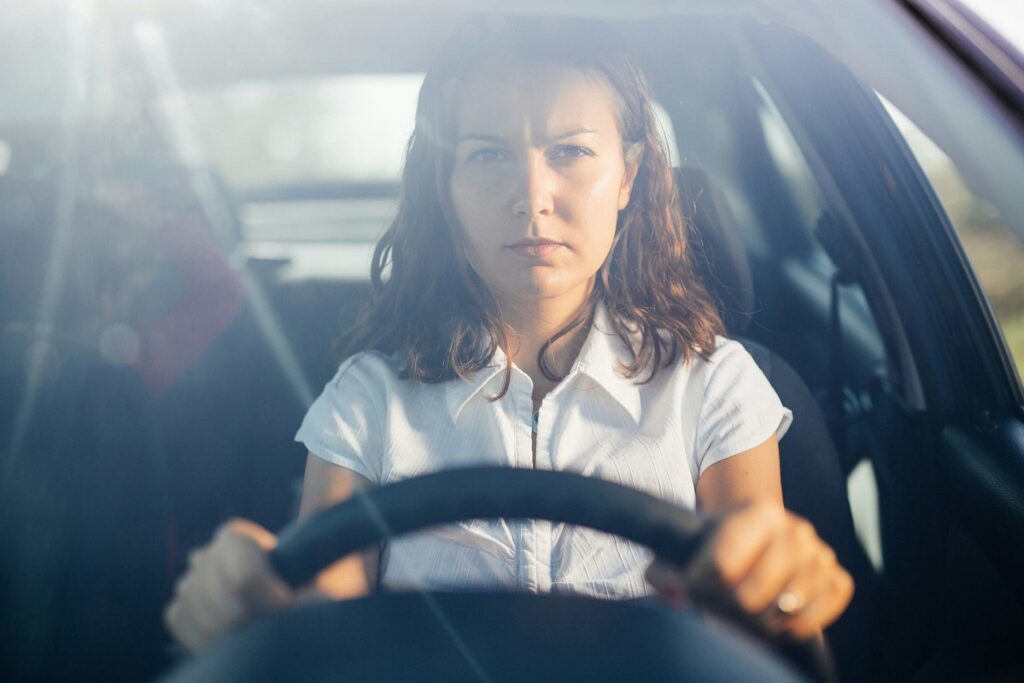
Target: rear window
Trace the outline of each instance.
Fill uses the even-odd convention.
[[[172,117],[187,115],[193,120],[198,149],[179,149],[190,163],[210,162],[234,190],[243,194],[274,187],[317,184],[327,182],[340,184],[398,182],[405,148],[413,128],[417,95],[424,75],[420,74],[362,74],[278,81],[247,81],[220,88],[188,90],[162,99],[164,113]]]

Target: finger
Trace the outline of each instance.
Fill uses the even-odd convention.
[[[266,555],[278,545],[276,536],[258,524],[242,518],[235,518],[221,526],[217,533],[217,542],[221,544],[224,556],[230,561],[230,576],[237,586],[234,594],[238,594],[245,617],[278,610],[294,602],[294,592],[275,574],[270,566]]]
[[[164,610],[163,619],[166,630],[172,636],[173,640],[182,645],[187,650],[194,653],[199,647],[199,640],[198,635],[187,620],[183,613],[180,601],[175,600]]]
[[[199,553],[183,586],[183,594],[188,595],[188,605],[195,610],[194,618],[207,632],[210,637],[217,637],[243,618],[244,613],[239,586],[232,567],[233,551],[231,539],[219,532],[211,545]]]
[[[190,651],[194,652],[199,650],[209,640],[209,630],[202,620],[197,618],[195,608],[192,600],[184,594],[180,594],[168,608],[165,617],[168,629],[177,641]]]
[[[749,614],[757,614],[772,606],[785,587],[812,561],[821,545],[811,524],[801,519],[793,519],[772,540],[745,577],[735,588],[734,596],[740,607]]]
[[[295,593],[280,579],[274,575],[268,567],[246,586],[246,601],[252,609],[252,615],[272,613],[287,607],[295,601]]]
[[[831,624],[840,616],[849,604],[854,591],[854,582],[847,572],[841,570],[829,577],[827,590],[821,592],[803,609],[783,622],[784,630],[797,640],[805,640],[812,637]]]
[[[659,597],[673,606],[679,607],[686,603],[688,598],[683,570],[667,563],[655,559],[648,567],[645,573],[645,578],[654,589]]]
[[[190,555],[190,569],[178,586],[177,601],[180,606],[180,623],[192,637],[193,644],[198,641],[205,643],[220,636],[239,619],[239,603],[238,590],[223,571],[225,563],[230,554],[223,538],[216,537],[212,544]]]
[[[752,504],[727,516],[709,543],[702,549],[688,574],[689,584],[702,592],[719,587],[731,588],[739,584],[755,564],[786,521],[784,508],[775,503],[767,501]]]
[[[275,535],[265,528],[249,520],[241,518],[233,518],[221,527],[222,532],[227,532],[250,539],[265,553],[274,549],[277,543],[277,539]]]
[[[243,579],[237,567],[235,558],[229,553],[218,556],[216,562],[211,562],[203,575],[203,587],[204,599],[209,603],[209,610],[216,622],[218,632],[222,632],[245,620],[247,612],[242,593]]]
[[[677,592],[681,591],[685,582],[682,570],[673,567],[667,563],[656,559],[649,564],[645,573],[645,578],[656,590],[666,592]]]
[[[291,604],[294,598],[291,590],[271,569],[264,550],[249,536],[233,534],[224,538],[225,554],[225,569],[232,582],[231,593],[236,596],[244,616],[249,617],[278,610]]]
[[[785,584],[758,617],[758,621],[764,629],[771,633],[777,634],[788,630],[790,621],[806,610],[809,605],[831,589],[831,583],[836,572],[841,570],[831,549],[823,545],[798,569],[790,581]],[[789,613],[783,612],[778,602],[787,594],[797,596],[804,604],[794,611]]]

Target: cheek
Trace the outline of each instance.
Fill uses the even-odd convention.
[[[453,209],[461,231],[467,239],[472,240],[474,233],[478,231],[473,229],[479,223],[479,218],[484,212],[481,194],[471,183],[466,182],[458,175],[453,175],[450,185],[449,195]]]
[[[500,179],[483,174],[474,174],[464,171],[453,173],[449,186],[449,193],[456,216],[464,230],[468,232],[482,232],[500,215],[501,195],[499,190],[504,184],[496,182]]]
[[[623,169],[616,167],[601,169],[592,173],[583,187],[587,188],[587,202],[596,211],[600,211],[605,214],[606,218],[614,222],[618,212],[618,197],[623,178]]]
[[[592,173],[588,179],[581,178],[574,184],[578,189],[573,195],[573,200],[567,208],[572,212],[572,221],[578,228],[584,238],[581,248],[585,249],[599,262],[603,260],[613,240],[618,217],[618,193],[621,183],[622,175],[613,171],[605,171],[600,173]]]
[[[483,191],[479,182],[454,174],[450,183],[449,195],[458,225],[458,232],[461,236],[461,247],[470,263],[477,272],[483,276],[488,268],[483,261],[499,237],[499,232],[493,224],[494,217],[498,215],[494,192]]]

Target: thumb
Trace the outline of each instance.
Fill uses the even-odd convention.
[[[228,538],[235,550],[229,555],[235,560],[238,574],[242,579],[239,589],[251,614],[260,614],[274,611],[292,604],[295,598],[292,589],[274,572],[267,554],[277,546],[277,537],[265,528],[251,521],[244,519],[233,519],[225,525]]]
[[[262,526],[250,520],[241,518],[236,518],[229,521],[225,526],[231,531],[241,536],[251,539],[264,553],[268,553],[277,547],[277,536]]]
[[[660,559],[656,558],[648,567],[645,573],[645,577],[648,582],[655,590],[659,597],[671,605],[677,607],[685,605],[689,600],[688,580],[684,569]]]

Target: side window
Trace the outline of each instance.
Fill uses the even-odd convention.
[[[1016,234],[1000,217],[993,207],[974,192],[949,157],[906,116],[890,102],[881,98],[934,189],[956,231],[981,286],[991,305],[1017,369],[1018,377],[1024,377],[1024,267],[1024,235]]]

